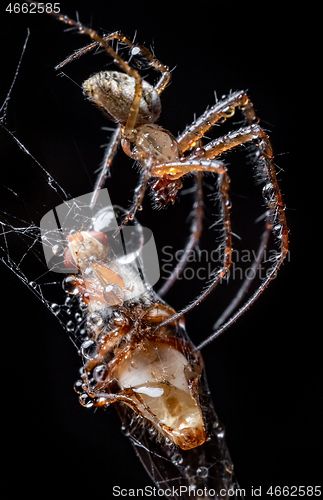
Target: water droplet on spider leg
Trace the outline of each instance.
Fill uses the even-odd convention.
[[[58,315],[59,314],[61,310],[61,306],[57,305],[59,304],[53,303],[51,305],[51,311],[54,315]]]
[[[95,358],[97,356],[97,352],[96,349],[97,345],[96,342],[95,342],[91,340],[87,340],[83,342],[80,348],[80,352],[83,357],[90,360]]]
[[[206,478],[208,475],[208,468],[204,466],[199,467],[196,471],[196,475],[202,478]]]
[[[85,393],[79,396],[79,400],[80,404],[84,407],[89,408],[93,406],[93,399]]]
[[[140,53],[141,52],[139,47],[134,47],[131,49],[131,53],[133,57],[134,56]]]
[[[273,187],[271,183],[269,182],[265,184],[262,190],[263,195],[265,198],[269,200],[271,197],[273,193]]]

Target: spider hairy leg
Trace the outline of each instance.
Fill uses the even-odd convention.
[[[133,219],[137,211],[141,206],[143,201],[147,186],[149,180],[151,176],[151,162],[150,160],[142,171],[141,178],[135,190],[134,198],[133,203],[128,213],[121,223],[118,228],[114,234],[115,237],[121,230],[129,221]]]
[[[258,165],[262,172],[262,176],[265,183],[263,190],[263,196],[267,206],[266,226],[256,258],[253,266],[257,268],[260,264],[271,233],[273,229],[280,239],[280,250],[274,265],[263,282],[252,296],[238,311],[233,317],[220,327],[207,339],[196,348],[201,349],[224,331],[255,301],[277,272],[288,251],[288,229],[284,210],[284,206],[275,171],[272,147],[269,137],[259,125],[251,125],[222,137],[195,151],[190,157],[198,158],[212,158],[241,144],[251,141],[258,141],[259,154]],[[253,272],[253,278],[244,281],[236,298],[224,312],[218,322],[222,324],[239,304],[247,291],[256,274]],[[176,314],[174,318],[186,313],[200,303],[214,288],[219,281],[216,276],[210,286],[188,306]],[[224,212],[224,226],[226,234],[230,230],[230,216]],[[227,268],[225,261],[220,274]],[[161,326],[164,326],[170,321],[166,320]],[[225,254],[228,250],[228,244],[226,243]],[[231,265],[231,255],[229,261]]]
[[[177,179],[189,173],[194,172],[210,172],[218,174],[224,174],[226,170],[222,163],[214,160],[204,159],[206,160],[197,160],[193,157],[194,159],[185,161],[171,162],[163,164],[158,164],[153,167],[151,171],[151,175],[155,177],[169,178],[169,180]]]
[[[157,296],[163,297],[170,289],[176,281],[183,270],[187,262],[187,260],[191,251],[197,244],[200,238],[202,232],[203,226],[204,205],[203,198],[203,189],[202,185],[203,175],[202,171],[195,174],[195,199],[193,209],[193,219],[191,225],[190,235],[183,252],[183,255],[169,277],[157,292]]]
[[[128,46],[132,51],[139,51],[147,60],[153,68],[162,74],[160,78],[154,87],[159,94],[165,89],[169,82],[171,77],[169,67],[165,65],[155,58],[149,49],[144,46],[135,44],[124,35],[118,31],[102,37],[104,41],[117,40],[122,43]],[[79,49],[69,56],[63,61],[56,66],[55,69],[60,69],[67,64],[84,55],[100,45],[100,42],[94,42],[84,47]]]
[[[201,148],[195,150],[191,156],[196,159],[197,158],[206,158],[213,159],[221,154],[234,148],[241,145],[259,138],[266,135],[262,128],[257,125],[251,125],[231,132],[210,142]],[[272,148],[268,144],[268,148]],[[271,157],[272,155],[272,149],[271,151]]]
[[[115,130],[111,138],[110,142],[106,148],[104,156],[101,167],[101,171],[99,173],[94,187],[93,194],[91,199],[90,206],[92,209],[95,205],[99,192],[103,187],[105,183],[106,179],[110,174],[110,167],[115,156],[121,139],[121,128],[119,125]]]
[[[225,99],[219,101],[209,109],[204,112],[201,116],[185,129],[183,133],[178,136],[177,140],[182,151],[184,152],[195,147],[197,143],[209,129],[218,123],[222,123],[233,116],[237,108],[241,110],[245,118],[250,125],[259,121],[256,115],[252,104],[244,90],[235,92]]]
[[[223,233],[224,235],[222,264],[220,268],[214,272],[211,281],[207,286],[193,302],[182,309],[171,318],[168,319],[159,325],[157,329],[161,328],[173,321],[178,319],[195,307],[207,297],[224,277],[232,264],[232,241],[231,228],[230,207],[229,192],[230,178],[226,170],[223,173],[219,174],[218,183],[218,188],[220,204],[220,216],[223,221]]]
[[[201,349],[215,339],[238,319],[257,299],[277,273],[287,254],[289,245],[288,233],[288,229],[282,197],[276,175],[273,159],[273,153],[271,143],[268,136],[262,128],[254,125],[253,129],[254,135],[254,139],[258,139],[259,155],[259,166],[262,170],[262,175],[265,183],[262,192],[267,206],[266,225],[256,258],[252,267],[255,271],[260,264],[269,240],[269,237],[272,231],[280,243],[278,252],[275,258],[275,262],[267,272],[266,277],[247,301],[235,312],[236,309],[248,290],[256,274],[252,273],[253,278],[246,278],[243,283],[235,298],[225,310],[214,326],[214,333],[197,346],[197,349]]]

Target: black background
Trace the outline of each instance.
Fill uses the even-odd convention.
[[[273,141],[290,230],[290,259],[283,266],[278,277],[249,311],[219,339],[204,350],[205,363],[216,410],[227,429],[227,437],[238,480],[250,498],[251,486],[263,488],[263,494],[270,485],[314,485],[320,482],[318,455],[321,433],[319,413],[320,407],[316,340],[318,326],[311,323],[314,293],[309,281],[314,270],[309,264],[312,239],[305,225],[308,221],[308,186],[303,182],[301,163],[295,159],[296,144],[293,112],[295,67],[299,49],[296,33],[283,9],[257,8],[201,0],[197,2],[89,2],[79,1],[61,2],[61,11],[73,17],[77,9],[83,23],[109,31],[120,30],[132,38],[137,30],[137,42],[153,46],[157,57],[173,69],[172,83],[162,96],[163,112],[160,123],[175,134],[214,101],[214,89],[220,96],[232,89],[247,89]],[[4,435],[9,445],[5,452],[8,472],[16,477],[12,485],[16,491],[48,494],[54,490],[69,494],[101,494],[110,499],[113,485],[136,488],[151,484],[128,441],[121,433],[115,410],[97,411],[82,409],[72,389],[80,362],[74,347],[55,319],[6,268],[1,267],[1,286],[4,350],[1,358],[5,363],[2,376]],[[102,158],[100,146],[107,138],[99,128],[110,123],[84,99],[80,89],[67,79],[57,77],[52,67],[77,48],[87,44],[87,39],[70,32],[64,33],[64,26],[45,15],[1,13],[1,33],[2,99],[7,94],[29,26],[31,35],[8,110],[8,126],[66,190],[76,196],[91,190],[92,173]],[[17,188],[36,200],[41,196],[48,210],[57,202],[47,198],[32,177],[31,163],[25,166],[22,155],[13,161],[15,147],[12,143],[1,157],[3,184]],[[144,207],[158,244],[182,245],[188,232],[184,222],[190,201],[182,201],[183,220],[171,209],[150,215],[148,198]],[[119,152],[120,169],[115,168],[109,191],[114,203],[127,206],[136,180],[131,161]],[[210,299],[186,319],[189,333],[196,344],[210,333],[219,298]],[[103,56],[87,56],[65,70],[79,85],[88,75],[101,68]],[[186,304],[200,288],[183,283],[166,298],[177,309]]]

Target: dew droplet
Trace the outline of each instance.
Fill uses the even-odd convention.
[[[61,311],[61,307],[57,304],[56,303],[52,303],[51,306],[51,310],[54,315],[58,315],[60,312]]]
[[[64,254],[64,247],[61,245],[60,245],[57,244],[52,246],[52,253],[55,255],[59,256],[63,256]]]
[[[35,288],[36,288],[37,284],[33,281],[30,281],[29,284],[30,287]]]
[[[122,433],[126,436],[129,436],[130,434],[130,433],[129,429],[125,426],[123,425],[121,428]]]
[[[74,317],[76,322],[79,323],[83,322],[82,321],[82,316],[81,314],[77,312],[78,313],[75,313]]]
[[[79,291],[77,287],[77,282],[74,276],[66,276],[63,281],[62,284],[64,291],[72,295],[74,295],[78,293]]]
[[[174,454],[171,458],[172,463],[175,465],[179,465],[183,463],[183,457],[179,454]]]
[[[94,398],[94,404],[97,406],[104,407],[109,406],[109,404],[106,399],[105,397],[101,396],[99,397]]]
[[[89,408],[93,406],[93,402],[92,398],[91,398],[85,393],[79,396],[79,400],[80,404],[84,407]]]
[[[272,186],[271,183],[268,182],[267,185],[266,183],[262,190],[263,191],[263,195],[265,196],[271,194],[272,190]]]
[[[73,332],[75,327],[74,322],[70,320],[70,321],[67,322],[66,327],[67,331],[69,332]]]
[[[79,336],[83,337],[87,337],[87,332],[86,328],[81,328],[78,333],[79,335]]]
[[[96,347],[97,347],[96,343],[94,341],[90,340],[86,340],[86,341],[82,343],[80,349],[81,355],[85,358],[90,360],[95,358],[97,355]]]
[[[199,477],[203,478],[206,478],[208,475],[208,468],[204,466],[199,467],[196,471],[196,473]]]
[[[96,366],[94,370],[93,371],[93,375],[94,379],[98,382],[102,382],[104,380],[105,376],[106,366],[102,364],[97,366]]]
[[[83,381],[80,379],[78,379],[75,383],[73,387],[75,392],[79,394],[83,394],[84,392],[82,385],[83,385]]]
[[[92,313],[88,318],[90,323],[97,326],[101,326],[103,322],[103,320],[100,314],[96,313]]]

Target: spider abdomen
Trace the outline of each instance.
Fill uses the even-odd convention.
[[[113,71],[103,71],[92,76],[83,83],[83,89],[85,94],[97,105],[102,108],[117,122],[125,124],[128,118],[134,97],[135,89],[135,79],[124,73]],[[153,86],[143,80],[142,83],[142,95],[140,103],[136,125],[155,122],[159,117],[161,110],[161,105],[160,98]]]

